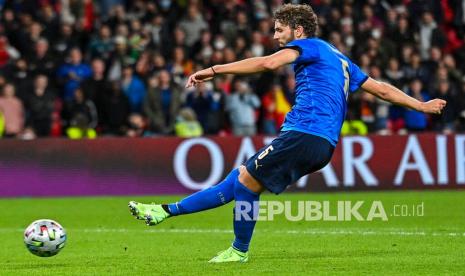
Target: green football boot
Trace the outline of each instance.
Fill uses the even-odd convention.
[[[153,204],[155,205],[149,205],[149,208],[147,208],[144,217],[145,221],[148,226],[153,226],[158,224],[170,216],[170,214],[164,210],[162,206],[158,204]]]
[[[248,261],[248,252],[242,252],[237,250],[232,247],[231,247],[226,250],[221,252],[216,256],[209,261],[209,263],[215,263],[234,262],[241,262],[243,263]]]
[[[143,204],[138,202],[132,201],[130,201],[128,205],[130,211],[133,216],[140,220],[145,220],[145,214],[153,204]]]
[[[133,201],[130,201],[128,205],[131,213],[135,217],[140,220],[145,220],[146,224],[149,226],[157,225],[171,215],[163,209],[161,205],[157,204],[144,204]]]

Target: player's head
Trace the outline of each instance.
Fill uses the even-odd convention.
[[[301,4],[297,5],[293,4],[285,4],[278,9],[274,14],[275,28],[274,39],[278,41],[280,46],[283,46],[292,40],[312,37],[316,36],[318,26],[317,17],[310,5]]]

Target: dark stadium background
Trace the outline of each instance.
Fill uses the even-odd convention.
[[[205,86],[187,90],[183,89],[187,77],[197,69],[254,56],[270,54],[278,49],[272,39],[273,29],[272,12],[285,1],[176,1],[172,0],[154,1],[104,0],[100,1],[54,0],[28,1],[0,1],[1,17],[0,40],[0,92],[13,95],[0,97],[0,108],[6,120],[3,136],[23,138],[71,136],[77,138],[95,135],[86,132],[95,130],[98,136],[155,136],[176,135],[175,126],[181,108],[190,108],[199,122],[204,134],[217,135],[231,135],[236,125],[243,121],[252,122],[253,132],[274,136],[293,101],[293,73],[290,67],[271,72],[245,77],[221,76]],[[441,116],[429,116],[389,105],[363,93],[351,94],[347,121],[342,133],[364,135],[368,133],[390,134],[429,131],[451,133],[463,131],[465,127],[465,81],[463,74],[465,67],[465,21],[462,1],[446,0],[441,1],[407,0],[373,1],[336,1],[304,1],[311,4],[319,17],[320,37],[332,43],[374,78],[390,82],[416,98],[425,100],[435,97],[446,99],[449,103]],[[237,107],[227,108],[228,99],[235,96],[239,90],[246,94],[255,95],[261,100],[261,107],[246,107],[248,112],[237,112]],[[165,69],[171,80],[166,88],[160,87],[160,74]],[[66,129],[74,128],[74,135]],[[70,56],[76,57],[73,64]]]

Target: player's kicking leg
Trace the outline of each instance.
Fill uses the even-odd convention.
[[[239,173],[239,169],[233,170],[222,182],[205,190],[193,194],[185,198],[179,202],[165,205],[155,204],[144,204],[131,201],[129,204],[130,211],[137,219],[144,219],[147,225],[156,225],[171,216],[193,213],[217,207],[226,204],[234,199],[237,201],[234,209],[234,213],[241,212],[241,208],[242,204],[246,203],[252,206],[245,216],[235,216],[234,225],[235,240],[232,246],[226,250],[221,252],[217,256],[209,261],[213,263],[228,262],[246,262],[248,259],[248,250],[256,220],[247,218],[255,218],[258,211],[253,208],[258,208],[258,204],[254,204],[259,198],[260,194],[265,188],[253,178],[247,171],[245,167],[241,166]]]
[[[219,184],[193,194],[176,203],[168,204],[144,204],[133,201],[129,202],[128,206],[132,215],[141,220],[145,220],[146,224],[150,226],[157,225],[170,216],[193,213],[217,207],[228,203],[234,199],[234,193],[233,188],[238,179],[239,173],[239,169],[235,169]]]

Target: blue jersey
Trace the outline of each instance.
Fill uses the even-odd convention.
[[[287,44],[284,48],[291,48],[299,51],[300,54],[293,64],[296,82],[295,97],[295,104],[292,109],[287,115],[281,130],[286,131],[292,130],[316,135],[326,139],[334,146],[337,144],[341,128],[346,114],[347,98],[349,92],[354,92],[369,78],[366,74],[360,70],[358,66],[352,62],[332,45],[318,38],[295,40]]]

